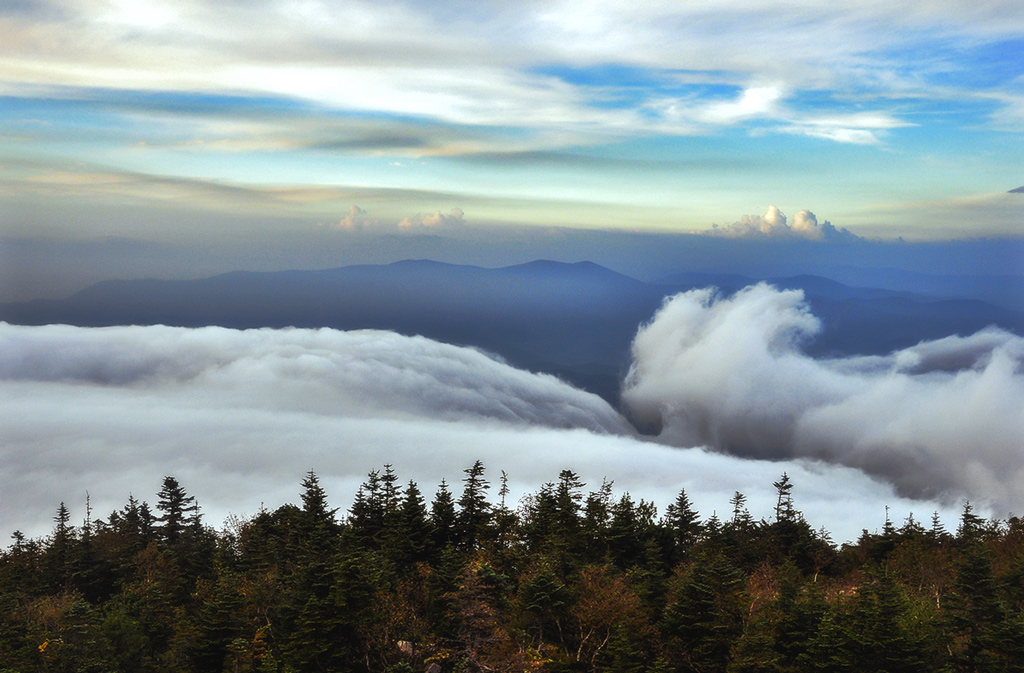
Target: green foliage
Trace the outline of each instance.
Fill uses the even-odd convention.
[[[741,493],[734,494],[727,522],[712,516],[703,523],[682,489],[659,520],[654,504],[614,494],[608,480],[587,495],[578,474],[566,469],[513,510],[506,502],[508,476],[502,473],[499,505],[489,503],[483,465],[478,461],[464,471],[457,502],[443,480],[429,506],[414,481],[402,488],[391,464],[370,473],[341,522],[312,470],[300,480],[299,502],[235,520],[220,534],[203,525],[198,504],[172,476],[162,480],[155,515],[136,497],[108,517],[72,526],[66,506],[57,507],[52,534],[37,541],[15,532],[10,547],[0,553],[0,671],[246,673],[471,671],[775,673],[905,671],[1024,671],[1024,523],[983,521],[967,504],[955,534],[948,534],[936,516],[927,530],[910,516],[899,528],[886,518],[885,528],[837,551],[826,532],[814,533],[793,503],[793,485],[786,474],[774,484],[779,497],[766,519],[755,519]]]

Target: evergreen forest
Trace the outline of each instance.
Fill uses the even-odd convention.
[[[443,673],[466,671],[664,673],[1024,671],[1024,526],[1019,519],[985,520],[966,503],[955,530],[946,530],[936,514],[928,525],[909,518],[841,546],[810,526],[793,501],[793,484],[785,473],[773,484],[778,496],[774,509],[755,519],[742,492],[734,494],[726,517],[701,515],[683,492],[659,514],[655,504],[614,493],[611,482],[588,486],[570,469],[516,503],[510,503],[506,474],[490,478],[478,460],[427,500],[415,482],[402,482],[390,464],[370,473],[346,513],[332,509],[315,472],[308,473],[299,486],[300,503],[230,519],[219,532],[204,522],[195,498],[171,475],[164,479],[153,506],[131,497],[121,510],[74,525],[63,502],[56,511],[52,533],[36,540],[17,532],[0,557],[0,673],[18,672]]]

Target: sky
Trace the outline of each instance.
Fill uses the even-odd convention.
[[[0,301],[61,297],[105,278],[197,278],[227,271],[330,267],[417,258],[495,266],[546,258],[570,262],[588,259],[645,279],[690,270],[822,274],[864,279],[863,268],[1024,278],[1024,9],[1018,0],[810,2],[800,0],[708,0],[701,2],[320,2],[315,0],[9,0],[0,4]],[[479,353],[378,335],[0,326],[0,493],[16,492],[32,533],[45,531],[55,499],[81,502],[87,489],[99,511],[122,504],[130,489],[143,499],[174,471],[218,517],[293,500],[302,474],[316,468],[344,502],[367,471],[389,461],[427,489],[480,457],[494,470],[506,469],[523,492],[573,466],[593,485],[605,476],[641,496],[667,503],[681,484],[704,511],[722,510],[738,489],[748,495],[755,518],[768,510],[771,482],[788,469],[814,526],[829,524],[842,540],[882,522],[884,504],[924,520],[935,509],[953,517],[960,499],[986,495],[993,514],[1019,509],[1020,337],[994,332],[951,337],[888,357],[825,362],[804,357],[782,334],[813,334],[798,298],[765,289],[718,304],[711,296],[682,298],[639,333],[622,411],[543,376],[478,359]],[[763,456],[728,456],[733,438],[761,432]],[[661,424],[661,435],[638,437],[622,414]],[[937,419],[988,419],[985,428],[928,426]],[[965,464],[950,441],[988,441]],[[375,387],[381,372],[394,372],[396,388]],[[706,364],[699,380],[678,363]],[[421,395],[432,395],[444,408],[423,407]],[[384,357],[373,341],[395,339]],[[724,397],[705,396],[709,380]],[[924,465],[927,484],[911,477]]]
[[[345,250],[358,235],[414,236],[429,233],[457,240],[466,228],[524,227],[534,235],[545,228],[677,233],[729,228],[752,218],[771,218],[771,205],[788,215],[791,234],[820,239],[820,230],[792,227],[803,210],[863,238],[926,240],[1020,235],[1024,194],[1009,192],[1024,184],[1024,11],[1017,0],[835,3],[732,0],[704,2],[378,2],[144,0],[13,0],[0,6],[0,239],[53,244],[112,239],[206,252],[211,267],[261,263],[323,266],[314,250]]]

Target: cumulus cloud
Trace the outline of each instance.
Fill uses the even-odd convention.
[[[375,224],[374,220],[369,219],[367,211],[356,205],[350,205],[348,213],[337,223],[337,228],[349,231],[356,231],[361,230],[366,226]]]
[[[346,215],[333,227],[347,232],[402,233],[420,233],[430,230],[449,230],[463,225],[465,212],[459,207],[452,208],[447,215],[439,210],[425,215],[421,213],[405,217],[398,221],[392,220],[383,220],[370,217],[369,212],[357,205],[351,205]]]
[[[901,499],[890,488],[850,468],[742,460],[697,449],[683,450],[640,440],[618,413],[599,399],[550,377],[517,370],[476,351],[388,333],[290,329],[237,331],[218,328],[121,327],[96,329],[63,326],[17,327],[0,323],[0,487],[6,506],[0,510],[0,535],[7,537],[16,527],[33,536],[47,533],[58,502],[65,501],[80,522],[88,490],[96,517],[122,507],[129,493],[151,502],[163,476],[173,474],[198,499],[209,522],[218,526],[227,513],[248,514],[298,500],[299,481],[310,468],[318,473],[335,506],[346,508],[366,472],[391,462],[402,479],[415,479],[429,496],[443,477],[453,482],[477,458],[485,463],[493,480],[503,469],[510,474],[513,500],[571,467],[595,490],[605,476],[615,481],[616,490],[665,505],[684,487],[704,516],[723,510],[736,489],[748,495],[751,512],[769,514],[773,503],[772,483],[785,468],[797,485],[797,503],[815,526],[828,524],[838,540],[854,538],[863,526],[880,527],[886,503],[897,512],[926,514],[937,508],[951,521],[956,511]]]
[[[445,214],[438,210],[431,214],[426,215],[418,214],[404,218],[397,224],[400,230],[413,230],[437,228],[462,225],[464,221],[464,211],[460,208],[456,207],[451,210],[449,214]]]
[[[725,238],[762,240],[766,239],[801,239],[815,241],[828,241],[853,240],[857,237],[844,228],[837,228],[827,220],[819,224],[816,215],[808,210],[802,210],[794,215],[792,226],[788,222],[787,217],[774,205],[770,205],[764,216],[744,215],[739,221],[727,226],[712,225],[712,229],[699,232],[703,234]]]
[[[821,324],[808,310],[801,291],[781,291],[760,283],[726,298],[709,289],[688,292],[669,299],[650,324],[640,329],[633,346],[633,364],[623,388],[623,401],[633,418],[649,427],[660,427],[660,441],[680,446],[707,444],[720,451],[769,459],[811,458],[853,467],[891,482],[902,494],[912,497],[961,497],[990,502],[1007,511],[1019,508],[1024,492],[1024,339],[996,329],[921,344],[886,356],[816,360],[803,353],[800,346],[820,331]]]

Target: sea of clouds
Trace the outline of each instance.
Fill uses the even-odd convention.
[[[616,490],[666,506],[684,487],[704,517],[729,511],[728,500],[736,490],[745,494],[754,517],[769,517],[775,500],[771,484],[785,470],[795,482],[797,504],[815,527],[826,525],[840,542],[881,526],[888,505],[897,524],[912,511],[923,521],[935,510],[952,526],[964,497],[1003,516],[1019,502],[1024,393],[1021,338],[994,330],[925,344],[885,357],[813,360],[799,348],[820,327],[798,293],[757,286],[725,299],[708,290],[675,296],[638,334],[623,397],[629,419],[657,436],[641,436],[626,417],[601,399],[550,376],[520,370],[477,350],[379,331],[142,327],[0,326],[0,534],[44,535],[52,529],[52,515],[63,500],[81,522],[88,493],[94,519],[123,506],[129,495],[152,502],[164,475],[174,475],[199,501],[209,523],[218,527],[228,514],[247,515],[298,500],[301,476],[313,469],[342,513],[368,472],[390,462],[402,480],[415,479],[429,498],[443,478],[458,492],[462,470],[480,458],[494,484],[505,470],[513,490],[510,504],[571,468],[595,491],[606,477]]]

